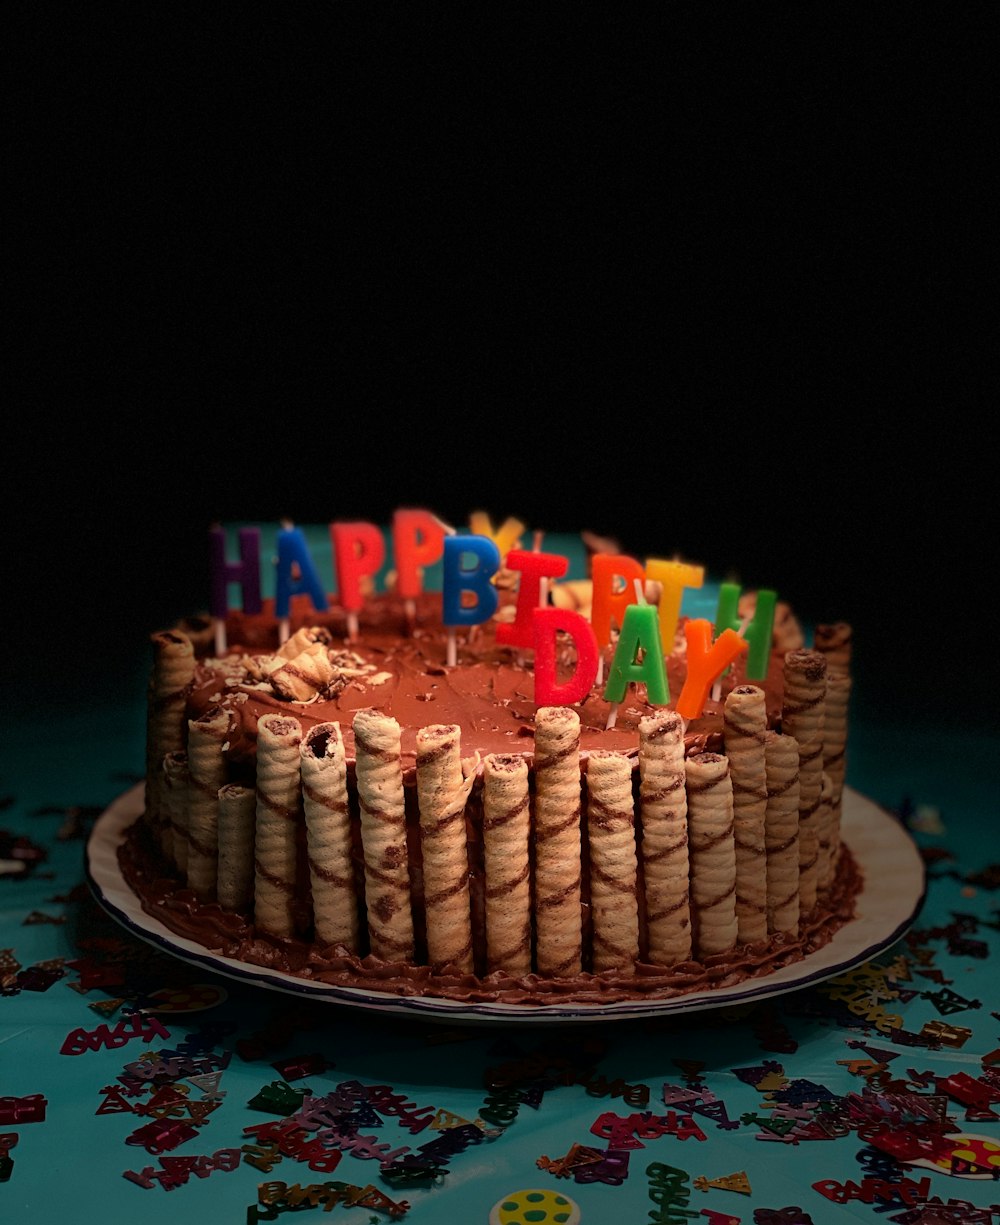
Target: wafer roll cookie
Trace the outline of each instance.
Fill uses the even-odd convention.
[[[300,747],[302,791],[315,929],[318,940],[328,945],[341,944],[353,953],[358,951],[359,918],[352,855],[352,843],[348,796],[346,757],[339,722],[323,722],[313,726],[304,737]]]
[[[188,799],[190,783],[186,752],[182,750],[169,753],[163,758],[161,792],[162,818],[169,826],[172,858],[183,878],[186,882],[187,863],[189,846],[188,829]]]
[[[275,655],[283,660],[291,660],[317,643],[329,646],[332,639],[329,631],[323,627],[315,626],[308,627],[302,626],[280,645]]]
[[[834,862],[839,855],[839,834],[846,774],[846,752],[848,733],[848,710],[852,681],[848,675],[839,673],[828,674],[824,727],[824,751],[823,756],[824,770],[829,777],[832,791],[831,802],[833,833],[832,843]]]
[[[527,763],[521,756],[490,754],[483,761],[483,827],[485,882],[485,911],[488,972],[503,971],[516,977],[531,971],[531,931],[529,842],[530,830],[529,780]]]
[[[217,705],[198,718],[188,721],[188,742],[187,751],[189,778],[188,799],[188,822],[187,883],[201,900],[215,900],[218,865],[218,831],[219,789],[227,782],[227,769],[222,750],[232,724],[231,711]]]
[[[669,966],[691,959],[692,951],[689,886],[689,860],[684,732],[684,722],[676,712],[663,710],[642,718],[639,725],[640,810],[643,830],[642,857],[649,961],[656,965]]]
[[[851,670],[852,646],[852,626],[845,622],[838,622],[830,624],[821,624],[816,626],[814,637],[814,648],[823,654],[827,662],[828,676],[839,675],[848,676]]]
[[[166,853],[172,849],[172,838],[162,812],[164,779],[161,767],[164,758],[170,753],[184,750],[186,746],[185,705],[187,689],[194,675],[195,665],[194,647],[190,639],[179,631],[168,630],[155,633],[150,638],[154,656],[147,689],[145,813],[144,817]]]
[[[787,654],[784,661],[784,690],[782,710],[782,731],[795,737],[799,747],[800,814],[799,829],[800,873],[800,914],[806,915],[815,906],[818,868],[818,823],[822,783],[824,724],[827,682],[826,675],[827,665],[825,656],[819,651],[803,649]]]
[[[272,672],[268,679],[276,694],[285,700],[304,702],[314,698],[327,685],[334,675],[334,669],[326,646],[319,642],[311,644]]]
[[[261,717],[258,723],[256,790],[254,909],[256,926],[274,935],[289,937],[295,933],[296,873],[297,847],[296,827],[302,810],[300,756],[302,729],[298,719],[272,712]]]
[[[633,969],[639,953],[639,934],[637,888],[637,860],[631,761],[620,753],[596,751],[589,755],[586,774],[587,796],[587,822],[590,856],[590,897],[593,927],[593,969],[595,973],[613,969],[628,972]]]
[[[439,971],[447,966],[470,973],[473,968],[468,849],[465,816],[465,806],[475,775],[464,776],[460,751],[460,728],[456,725],[431,725],[418,730],[416,738],[416,772],[421,841],[428,954],[432,968]]]
[[[765,816],[765,843],[767,854],[767,905],[768,929],[770,933],[782,932],[795,936],[799,931],[799,748],[793,737],[769,730],[764,737],[768,800]]]
[[[413,960],[414,940],[406,833],[403,782],[400,758],[401,729],[396,720],[375,710],[356,711],[353,721],[356,750],[356,770],[365,866],[365,895],[371,953],[386,961]]]
[[[538,708],[535,721],[535,807],[534,811],[536,963],[537,972],[544,976],[572,976],[582,969],[582,929],[580,859],[581,845],[580,721],[575,709],[555,706]]]
[[[695,924],[695,949],[699,958],[729,951],[736,946],[738,935],[736,911],[736,863],[733,798],[728,759],[723,754],[703,753],[686,759],[686,777],[691,875],[691,898]]]
[[[736,908],[740,943],[752,943],[767,940],[765,820],[767,791],[764,744],[767,722],[764,690],[757,686],[744,683],[727,694],[724,711],[724,749],[729,759],[734,801],[734,833],[737,868]]]
[[[254,788],[230,782],[219,789],[218,796],[218,857],[217,900],[224,909],[234,911],[248,911],[252,906],[254,894],[254,847],[256,812],[256,793]]]
[[[826,891],[832,882],[836,852],[834,842],[833,788],[828,774],[824,771],[822,776],[820,802],[817,813],[817,871],[816,882],[818,894]]]

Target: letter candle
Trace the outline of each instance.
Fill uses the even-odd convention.
[[[600,654],[599,659],[598,684],[603,682],[603,651],[610,644],[612,617],[621,629],[626,607],[636,601],[632,590],[636,582],[644,583],[645,573],[638,560],[628,556],[615,554],[595,554],[591,562],[592,590],[592,608],[591,621]],[[618,580],[622,580],[623,586],[618,590]]]
[[[515,618],[512,623],[498,623],[495,630],[496,641],[502,645],[529,648],[534,645],[533,613],[547,604],[544,595],[546,579],[562,577],[568,569],[568,558],[559,555],[534,551],[529,552],[517,549],[509,551],[506,561],[506,568],[520,572]]]
[[[675,708],[688,721],[700,717],[713,681],[748,647],[747,641],[729,627],[712,643],[712,622],[700,618],[687,621],[684,628],[687,645],[687,675]]]
[[[447,666],[456,666],[455,627],[459,625],[474,626],[486,621],[495,613],[499,600],[498,594],[491,581],[501,564],[500,551],[494,541],[483,535],[454,535],[443,540],[443,553],[442,621],[447,627]],[[471,555],[475,562],[472,566],[463,566],[463,557]],[[463,595],[466,591],[476,598],[470,603],[463,602]]]
[[[447,526],[429,511],[403,509],[395,511],[392,527],[393,550],[396,570],[396,590],[403,599],[408,622],[411,628],[415,621],[416,599],[423,591],[423,569],[438,562],[442,555],[445,534],[454,535],[455,529]]]
[[[669,561],[661,559],[651,558],[646,560],[646,576],[648,580],[658,582],[661,587],[658,608],[663,653],[668,656],[672,651],[678,624],[684,589],[689,588],[697,589],[703,586],[705,570],[701,566],[684,563],[676,559]]]
[[[262,608],[260,578],[260,530],[252,527],[241,528],[238,533],[240,561],[231,563],[226,561],[226,535],[221,525],[215,523],[209,532],[211,581],[210,594],[210,611],[214,626],[216,655],[221,656],[227,652],[226,619],[228,608],[228,587],[233,581],[241,585],[241,605],[244,612],[250,615],[260,614]]]
[[[619,704],[624,697],[630,682],[645,682],[650,703],[667,706],[670,700],[656,608],[645,600],[642,578],[634,578],[635,602],[625,606],[620,634],[604,693],[605,700],[612,703],[606,727],[610,730],[615,725]]]
[[[594,684],[598,665],[598,648],[590,624],[582,615],[571,610],[555,607],[533,609],[531,624],[534,653],[534,694],[536,706],[570,705],[582,701]],[[575,671],[570,679],[561,684],[557,682],[557,636],[562,631],[573,639],[577,656]]]
[[[774,590],[762,589],[757,591],[755,607],[752,618],[739,619],[738,606],[742,586],[732,582],[725,582],[720,585],[715,625],[718,632],[727,627],[743,633],[748,643],[746,675],[749,680],[763,680],[767,677],[771,648],[777,595]]]
[[[328,601],[302,531],[289,520],[282,520],[277,540],[275,612],[279,620],[279,640],[283,644],[289,636],[289,617],[291,596],[302,591],[308,592],[317,611],[327,611]]]
[[[348,638],[355,639],[358,633],[358,613],[363,605],[362,578],[375,575],[385,561],[385,543],[381,531],[373,524],[367,522],[331,523],[330,534],[334,555],[340,601],[347,612]]]

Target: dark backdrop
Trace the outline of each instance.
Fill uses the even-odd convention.
[[[806,5],[702,14],[673,5],[588,10],[509,5],[484,10],[405,5],[316,11],[262,6],[155,17],[128,9],[33,11],[15,22],[27,70],[16,101],[13,180],[22,210],[11,231],[20,380],[9,397],[3,477],[9,511],[3,610],[12,651],[5,678],[23,688],[87,672],[107,678],[146,632],[206,601],[205,530],[213,519],[383,520],[399,505],[428,505],[453,522],[480,508],[549,531],[595,530],[638,556],[679,553],[719,574],[777,588],[807,620],[851,620],[872,703],[885,718],[947,719],[995,685],[988,593],[997,556],[990,525],[994,478],[991,381],[989,211],[997,170],[982,117],[990,111],[984,9],[931,18]],[[40,623],[57,634],[56,650],[38,650]]]

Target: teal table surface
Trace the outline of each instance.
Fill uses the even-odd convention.
[[[840,1225],[845,1221],[1000,1222],[1000,992],[996,986],[1000,873],[995,741],[893,720],[885,710],[855,712],[850,733],[847,783],[897,816],[923,851],[928,878],[927,898],[910,931],[860,972],[762,1001],[678,1016],[558,1027],[503,1022],[486,1026],[380,1016],[240,983],[156,950],[109,918],[89,894],[84,872],[86,839],[98,814],[142,777],[147,660],[137,658],[82,700],[71,687],[24,703],[4,731],[0,788],[0,1221],[13,1223],[242,1222],[301,1214],[308,1220],[406,1221],[416,1225],[488,1225],[492,1209],[525,1190],[538,1193],[513,1220],[614,1225],[691,1220],[710,1225]],[[947,1169],[897,1158],[868,1143],[873,1122],[902,1138],[952,1136],[958,1156]],[[307,1145],[287,1120],[310,1099],[330,1098],[326,1111],[343,1112],[353,1090],[358,1147],[346,1122],[328,1143]],[[415,1152],[442,1139],[434,1178],[402,1185],[383,1170],[387,1153]]]

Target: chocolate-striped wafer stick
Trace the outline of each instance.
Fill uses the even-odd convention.
[[[832,867],[834,871],[839,854],[840,830],[846,770],[846,750],[848,733],[849,702],[852,685],[851,667],[852,649],[852,627],[846,622],[817,625],[814,637],[814,646],[827,660],[827,689],[824,728],[824,769],[830,778],[832,790],[831,805],[832,831]]]
[[[173,752],[185,750],[186,744],[185,706],[187,690],[195,671],[195,656],[192,641],[180,631],[164,630],[152,634],[153,662],[148,682],[146,700],[146,776],[144,806],[144,819],[167,854],[172,848],[172,839],[162,811],[164,781],[162,767],[164,757]]]
[[[827,664],[825,656],[819,651],[802,649],[786,654],[783,667],[784,688],[781,719],[783,732],[794,737],[799,747],[799,840],[800,862],[799,897],[801,916],[807,915],[815,906],[818,880],[818,826],[822,784],[824,723],[827,683]]]
[[[483,829],[485,884],[485,914],[488,972],[503,971],[516,977],[531,971],[531,930],[529,841],[530,833],[530,809],[528,768],[525,759],[517,755],[490,754],[483,761]]]
[[[416,772],[421,844],[428,955],[432,969],[439,972],[447,967],[470,973],[473,967],[468,854],[465,807],[475,776],[473,770],[467,778],[463,771],[460,748],[460,728],[452,723],[419,728],[416,737]]]
[[[817,818],[817,891],[821,892],[829,888],[832,883],[839,843],[839,837],[835,840],[833,796],[833,787],[829,775],[824,771],[821,777],[821,790]]]
[[[580,720],[576,711],[567,706],[539,707],[535,720],[535,801],[534,810],[536,970],[545,977],[575,975],[582,969],[582,934],[580,857],[581,845]]]
[[[219,789],[227,782],[227,768],[222,749],[232,725],[232,711],[222,706],[213,706],[199,717],[188,721],[187,760],[189,775],[187,832],[188,836],[187,866],[186,873],[188,886],[203,900],[215,900],[218,863],[218,831]]]
[[[631,761],[623,754],[607,751],[594,751],[589,756],[586,773],[587,799],[587,820],[590,866],[590,898],[593,928],[592,939],[592,967],[595,973],[613,969],[630,973],[639,955],[639,932],[637,890],[637,860]]]
[[[270,712],[258,720],[256,787],[254,915],[257,927],[277,936],[295,935],[297,828],[302,812],[300,754],[302,728],[297,718]]]
[[[736,911],[736,864],[733,797],[728,758],[720,754],[707,752],[686,759],[686,778],[691,879],[691,901],[694,914],[696,955],[701,958],[730,950],[736,946],[738,935]]]
[[[766,733],[764,744],[768,798],[765,816],[765,831],[768,933],[780,932],[797,935],[799,922],[799,748],[793,737],[770,730]]]
[[[254,788],[235,783],[229,783],[220,788],[218,795],[218,851],[217,900],[224,909],[238,912],[251,909],[254,893],[254,848],[256,813],[256,793]]]
[[[386,961],[412,960],[414,953],[414,934],[406,836],[404,794],[400,754],[401,728],[396,720],[373,709],[364,709],[356,712],[352,723],[356,748],[356,768],[365,868],[365,896],[371,953]]]
[[[656,965],[669,966],[691,959],[692,951],[689,886],[689,863],[684,730],[683,719],[675,711],[660,710],[639,720],[640,811],[642,824],[642,857],[649,961]]]
[[[724,752],[729,759],[734,803],[734,832],[737,870],[736,887],[736,906],[739,942],[746,944],[767,940],[765,821],[767,794],[764,744],[767,722],[764,690],[757,685],[745,684],[736,687],[727,695],[724,711]]]
[[[345,751],[339,722],[323,722],[313,726],[304,737],[300,747],[303,806],[307,832],[307,845],[316,938],[325,944],[343,944],[350,952],[357,952],[359,923],[352,850]]]
[[[161,816],[169,831],[171,857],[186,882],[189,844],[188,833],[188,801],[190,784],[186,750],[178,750],[165,755],[162,764]]]
[[[852,652],[852,626],[844,621],[835,623],[817,625],[814,634],[814,648],[825,656],[828,668],[828,676],[839,675],[850,675]]]

